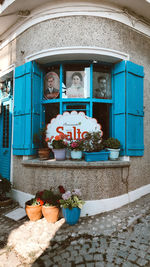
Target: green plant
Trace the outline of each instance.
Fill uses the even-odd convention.
[[[41,200],[43,204],[41,205],[48,206],[55,206],[60,207],[60,203],[59,201],[61,197],[61,194],[53,189],[53,188],[48,189],[50,190],[44,190],[40,192],[37,192],[36,194],[36,198]]]
[[[119,140],[112,137],[108,138],[108,139],[104,141],[104,144],[106,148],[115,149],[119,149],[120,147],[120,141]]]
[[[65,137],[65,135],[64,135],[60,134],[62,135],[57,135],[57,136],[50,138],[52,139],[46,138],[46,142],[48,142],[48,147],[52,149],[62,149],[67,147],[67,143],[64,141]]]
[[[4,179],[0,173],[0,200],[2,200],[6,199],[6,193],[10,192],[11,188],[11,185],[10,181],[5,178]]]
[[[84,201],[80,199],[81,193],[79,189],[73,189],[75,190],[65,192],[66,193],[62,194],[62,199],[60,199],[60,201],[61,207],[66,208],[73,209],[71,208],[77,207],[81,209],[84,203]]]
[[[77,140],[72,140],[68,146],[69,149],[78,151],[82,151],[84,147],[84,143],[83,139],[79,139]]]
[[[36,198],[32,198],[32,199],[27,201],[25,204],[29,206],[34,206],[41,205],[41,207],[44,203],[40,198],[34,197]]]
[[[104,146],[101,135],[101,132],[97,131],[99,132],[90,132],[85,135],[84,142],[84,151],[89,152],[96,152],[100,151],[104,149]]]
[[[33,143],[39,148],[48,148],[48,145],[46,141],[46,127],[44,128],[39,129],[39,132],[34,134],[33,139]]]

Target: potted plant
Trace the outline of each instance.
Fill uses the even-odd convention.
[[[34,198],[33,198],[25,203],[25,210],[28,217],[31,221],[35,221],[39,220],[42,216],[42,206],[44,202],[39,198],[41,197],[36,197]]]
[[[69,148],[71,151],[71,158],[74,159],[80,159],[82,158],[83,144],[83,140],[81,139],[77,139],[79,140],[72,140],[70,143]]]
[[[101,132],[97,131],[98,132],[90,132],[85,135],[84,142],[84,153],[85,159],[87,162],[94,161],[101,161],[108,160],[108,156],[109,152],[104,149],[104,144],[101,136]]]
[[[46,138],[46,126],[45,128],[41,128],[38,133],[35,133],[33,137],[33,141],[34,143],[38,148],[38,154],[40,159],[44,160],[49,159],[50,154],[50,150],[47,143]]]
[[[81,197],[81,193],[79,189],[75,189],[71,191],[67,191],[62,194],[62,199],[60,199],[60,203],[62,208],[62,212],[67,224],[72,225],[76,224],[78,221],[80,217],[81,209],[84,203],[84,201],[79,197]]]
[[[120,148],[120,142],[119,140],[112,137],[108,138],[108,139],[104,141],[104,144],[107,149],[110,153],[109,155],[109,159],[113,160],[117,160],[119,156]]]
[[[11,184],[9,180],[5,178],[4,179],[0,173],[0,205],[1,207],[4,206],[10,205],[12,203],[12,199],[6,195],[8,194],[6,193],[9,193],[11,189]]]
[[[54,154],[54,156],[57,161],[64,160],[65,160],[66,156],[66,149],[67,145],[65,141],[65,135],[61,135],[61,134],[56,136],[51,138],[52,139],[47,138],[46,140],[48,143],[49,148],[51,148]]]
[[[59,201],[61,197],[60,193],[55,191],[53,188],[48,189],[50,190],[45,190],[37,193],[36,196],[36,197],[41,199],[43,201],[42,208],[42,213],[45,218],[48,222],[54,223],[58,220],[60,207],[60,201]]]

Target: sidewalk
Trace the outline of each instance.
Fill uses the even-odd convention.
[[[54,224],[48,223],[44,218],[36,222],[31,222],[26,218],[17,222],[4,216],[8,211],[17,208],[17,204],[14,203],[10,208],[0,208],[0,267],[32,267],[47,267],[51,266],[56,267],[72,267],[76,266],[81,267],[87,266],[88,267],[111,267],[116,266],[121,267],[150,266],[150,193],[135,202],[114,211],[80,219],[78,225],[70,226],[66,224],[63,218]]]

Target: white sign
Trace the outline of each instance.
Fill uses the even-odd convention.
[[[93,132],[100,131],[102,137],[103,133],[101,129],[101,125],[97,123],[97,120],[93,118],[87,116],[82,112],[77,113],[76,111],[72,111],[71,113],[65,111],[63,115],[57,115],[57,117],[51,120],[51,121],[47,126],[46,138],[51,138],[61,134],[65,134],[67,137],[67,139],[74,139],[72,140],[82,139],[84,138],[86,133],[89,132]]]

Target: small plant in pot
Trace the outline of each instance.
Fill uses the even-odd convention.
[[[81,210],[84,203],[84,202],[81,198],[81,193],[80,189],[75,189],[71,191],[64,191],[66,192],[62,194],[62,199],[60,199],[60,203],[62,208],[62,212],[67,224],[72,225],[76,224],[78,221],[80,217]]]
[[[65,135],[59,134],[61,135],[56,135],[56,136],[49,139],[48,137],[46,140],[48,143],[48,147],[51,148],[54,154],[55,159],[59,161],[60,160],[65,160],[66,156],[66,150],[67,144],[65,140]]]
[[[53,189],[53,188],[48,189],[50,190],[45,190],[36,194],[36,197],[41,199],[43,202],[42,209],[42,213],[45,218],[48,222],[54,223],[58,220],[60,207],[60,202],[61,194]]]
[[[82,152],[84,147],[83,145],[83,141],[82,139],[78,139],[76,140],[72,140],[69,145],[69,149],[71,150],[71,158],[74,159],[82,159]]]
[[[50,150],[47,143],[46,136],[46,126],[45,128],[41,128],[38,133],[35,133],[33,137],[34,146],[35,144],[38,149],[38,154],[40,159],[44,160],[49,159],[50,155]]]
[[[103,149],[105,148],[104,145],[102,138],[102,135],[100,131],[96,131],[98,132],[90,132],[85,135],[84,142],[84,150],[85,160],[88,161],[101,161],[108,160],[108,155],[109,153],[105,150]]]
[[[5,178],[4,179],[0,173],[0,205],[1,207],[4,206],[10,205],[12,203],[12,199],[6,195],[8,194],[6,193],[9,193],[11,189],[11,184],[9,180]]]
[[[120,148],[120,142],[119,140],[112,137],[108,138],[108,139],[104,141],[104,144],[108,151],[110,152],[109,157],[110,160],[117,160],[119,156]]]
[[[42,206],[44,203],[40,197],[38,196],[39,197],[31,198],[33,199],[27,201],[25,204],[25,210],[28,217],[31,221],[35,221],[39,220],[42,216]]]

